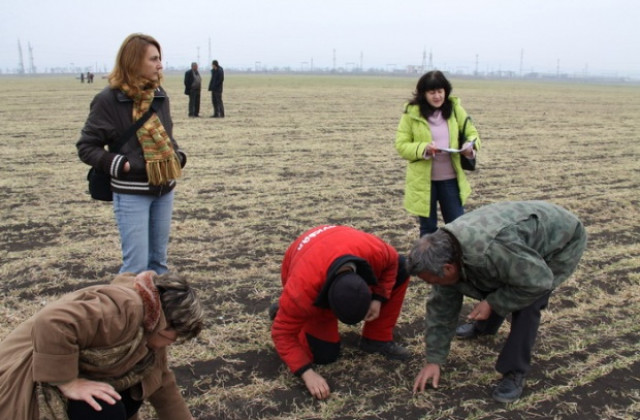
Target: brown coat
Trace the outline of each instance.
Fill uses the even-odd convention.
[[[80,376],[78,359],[80,350],[88,348],[108,348],[128,342],[134,338],[143,321],[143,308],[142,299],[132,287],[134,275],[124,274],[117,277],[111,285],[93,286],[71,293],[48,305],[19,326],[0,343],[0,419],[35,420],[39,419],[34,390],[34,382],[64,383]],[[159,418],[163,420],[190,420],[192,417],[180,393],[173,374],[168,368],[166,349],[156,350],[155,366],[142,381],[143,398],[149,400],[156,410]],[[128,371],[151,350],[146,347],[146,336],[140,346],[121,362],[117,368],[96,373],[106,378],[118,376]],[[156,329],[166,329],[166,320],[162,317]],[[91,376],[91,380],[101,380],[96,376]]]

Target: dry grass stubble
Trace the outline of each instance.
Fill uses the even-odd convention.
[[[209,326],[198,340],[172,349],[172,362],[190,405],[199,419],[227,418],[328,419],[367,418],[504,419],[529,417],[633,419],[640,413],[639,370],[640,257],[638,142],[631,140],[640,128],[640,87],[454,80],[454,90],[477,123],[483,139],[479,171],[470,175],[474,191],[466,210],[500,200],[545,199],[567,207],[583,219],[590,235],[589,247],[576,274],[553,295],[549,310],[544,313],[534,364],[523,400],[505,407],[489,400],[490,388],[497,378],[492,366],[509,326],[503,327],[498,336],[473,343],[455,341],[440,389],[413,396],[409,390],[422,363],[425,284],[411,283],[396,336],[416,354],[408,364],[386,362],[380,357],[361,354],[356,348],[359,328],[343,327],[344,356],[337,363],[319,368],[335,392],[328,402],[314,402],[274,354],[265,308],[279,293],[279,263],[288,244],[305,229],[321,223],[345,223],[380,236],[405,253],[417,235],[416,223],[402,208],[405,163],[395,153],[393,141],[403,102],[409,97],[417,78],[277,76],[229,74],[225,86],[226,119],[188,119],[180,76],[168,76],[165,85],[171,97],[176,137],[190,158],[177,191],[170,251],[171,266],[189,277],[198,288],[209,311]],[[119,241],[110,205],[89,200],[84,179],[87,169],[77,158],[75,145],[92,97],[104,85],[101,79],[92,86],[61,78],[2,78],[0,109],[3,165],[0,169],[0,273],[3,279],[0,298],[1,337],[47,302],[72,289],[110,280],[119,268]],[[202,115],[211,115],[208,94],[203,91]]]

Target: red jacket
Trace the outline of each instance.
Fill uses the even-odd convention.
[[[312,363],[305,349],[300,346],[298,336],[306,322],[321,313],[331,312],[327,297],[328,289],[338,268],[346,262],[356,263],[357,272],[370,286],[374,299],[385,301],[389,298],[398,274],[398,254],[396,250],[376,236],[345,226],[324,225],[309,230],[296,239],[286,251],[281,270],[283,290],[279,303],[279,309],[272,326],[272,337],[277,351],[290,370],[295,373]]]

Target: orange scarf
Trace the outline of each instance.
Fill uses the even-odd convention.
[[[154,283],[154,276],[157,274],[153,271],[145,271],[140,273],[135,277],[134,284],[134,288],[140,296],[142,298],[144,311],[143,323],[143,327],[146,332],[152,332],[156,327],[160,319],[162,309],[159,292]]]

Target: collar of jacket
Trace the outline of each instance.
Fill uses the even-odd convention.
[[[416,120],[426,123],[428,122],[426,120],[420,113],[419,105],[414,105],[407,103],[406,105],[405,103],[405,108],[404,113],[406,114],[413,119]]]
[[[118,102],[133,102],[133,100],[125,94],[122,90],[118,89],[114,89],[115,94]],[[166,93],[163,88],[159,86],[155,91],[154,94],[154,100],[158,99],[159,100],[164,100],[166,97]]]
[[[328,297],[329,288],[333,282],[340,267],[346,263],[354,263],[356,267],[356,273],[365,280],[368,285],[376,285],[378,281],[369,263],[364,259],[352,255],[346,254],[334,260],[328,269],[325,282],[318,296],[314,302],[314,306],[325,308],[330,308]]]

